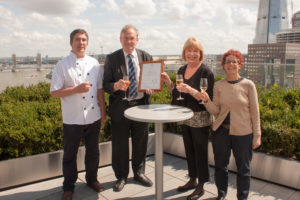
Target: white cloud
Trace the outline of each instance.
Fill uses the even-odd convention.
[[[12,30],[16,28],[23,28],[23,24],[18,18],[15,14],[8,9],[0,5],[0,27],[1,27],[5,29]]]
[[[90,29],[92,25],[90,21],[87,19],[72,19],[70,22],[69,26],[73,27],[73,29],[77,28]]]
[[[119,5],[114,1],[116,0],[104,0],[103,4],[101,4],[101,6],[111,11],[119,12],[120,10]]]
[[[231,48],[240,49],[243,53],[247,53],[247,45],[252,42],[255,32],[256,18],[259,0],[224,0],[220,1],[208,0],[104,0],[0,0],[0,47],[0,56],[10,56],[12,52],[21,55],[35,55],[39,50],[43,55],[56,56],[66,55],[70,51],[69,34],[74,28],[83,28],[88,31],[90,38],[88,53],[109,53],[121,47],[119,39],[120,30],[124,24],[132,23],[140,30],[140,40],[138,46],[152,54],[180,54],[185,41],[189,36],[194,36],[202,42],[206,54],[213,53],[223,53]],[[294,0],[294,12],[300,11],[300,0]]]
[[[155,5],[152,0],[142,0],[144,1],[136,0],[125,0],[123,5],[121,7],[122,10],[125,15],[126,16],[131,18],[134,17],[139,17],[146,18],[152,16],[155,12]]]
[[[259,0],[226,0],[224,1],[232,4],[245,4],[243,5],[247,4],[246,5],[252,4],[250,5],[257,5],[258,7],[258,4]]]
[[[151,27],[151,29],[148,29],[141,33],[140,35],[140,39],[147,41],[147,40],[158,41],[163,41],[177,39],[177,37],[175,33],[170,30],[168,31],[164,30],[160,30],[160,28]]]
[[[56,41],[62,39],[61,35],[57,34],[53,34],[45,32],[42,32],[34,31],[29,33],[23,32],[13,32],[11,35],[11,36],[13,39],[17,39],[27,43],[47,43],[50,41]]]
[[[209,20],[215,17],[218,9],[220,7],[224,10],[224,6],[221,6],[223,2],[208,1],[188,0],[168,0],[165,2],[163,2],[159,5],[161,5],[161,13],[169,19],[174,20],[183,20],[190,19],[200,21],[206,21],[207,24],[207,20]]]
[[[77,15],[83,12],[87,9],[94,5],[88,0],[0,0],[3,2],[14,5],[16,7],[24,9],[29,11],[36,12],[43,14],[65,15],[72,14]]]
[[[184,0],[169,0],[166,2],[161,3],[162,11],[161,11],[163,15],[167,16],[170,19],[184,19],[188,17],[189,15],[188,8],[187,10],[186,4]]]
[[[192,18],[196,17],[200,19],[201,20],[208,20],[212,18],[216,15],[216,9],[214,9],[216,5],[214,5],[214,2],[205,1],[203,2],[196,1],[194,5],[191,5],[191,7],[190,14],[189,14]]]
[[[9,49],[10,45],[11,45],[11,41],[7,39],[9,38],[6,37],[0,37],[0,47],[1,45],[0,51],[8,51],[6,50]],[[6,53],[8,52],[4,52]]]
[[[203,43],[204,50],[206,54],[212,53],[216,53],[221,54],[232,48],[240,50],[242,52],[247,52],[247,45],[251,42],[254,35],[254,32],[248,29],[243,28],[239,29],[232,29],[232,30],[213,27],[205,31],[199,33],[195,36]]]
[[[56,27],[62,27],[60,28],[64,27],[65,29],[66,25],[65,20],[61,17],[55,17],[51,18],[52,25],[50,22],[51,26],[58,28]]]
[[[33,13],[25,17],[24,23],[27,24],[27,28],[33,29],[33,27],[35,31],[40,31],[45,32],[45,29],[49,29],[49,31],[69,31],[77,28],[90,29],[92,26],[91,20],[82,18],[76,16],[71,18],[55,17],[42,15],[38,13]],[[32,26],[31,28],[29,27]]]
[[[39,13],[34,12],[31,14],[31,18],[34,20],[38,20],[37,21],[43,22],[47,21],[47,17],[46,17],[43,15]]]
[[[225,10],[224,7],[220,6],[217,9],[217,14],[215,18],[216,21],[221,21],[219,22],[223,23],[224,27],[228,28],[232,28],[227,26],[232,26],[233,22],[234,23],[232,18],[233,10],[232,12],[232,7],[228,6]]]
[[[121,46],[119,40],[119,32],[113,31],[104,31],[101,29],[97,29],[89,33],[89,39],[90,37],[89,46],[87,52],[92,53],[90,54],[99,53],[109,53],[116,50],[117,49],[121,48]]]
[[[148,18],[154,15],[156,11],[155,3],[151,0],[142,0],[144,1],[136,0],[126,0],[121,4],[117,4],[115,0],[105,0],[102,5],[102,6],[111,11],[123,15],[127,18],[134,18],[138,20]]]
[[[293,12],[295,13],[299,11],[300,11],[300,1],[298,0],[294,0],[293,3],[293,9],[294,11]]]
[[[249,10],[244,8],[234,9],[234,15],[235,25],[238,26],[251,25],[251,26],[255,25],[256,21],[257,12],[252,12]]]
[[[52,52],[52,56],[55,53],[59,55],[64,55],[66,54],[61,52],[70,49],[67,38],[68,38],[68,35],[64,36],[62,36],[59,34],[54,33],[54,34],[46,32],[38,31],[31,31],[27,32],[23,31],[22,32],[18,31],[13,31],[7,38],[7,40],[11,43],[8,49],[9,50],[10,50],[9,54],[14,53],[15,53],[19,56],[37,55],[36,54],[37,52],[41,52],[43,54],[49,54],[49,52]],[[7,51],[6,54],[8,54]]]
[[[45,33],[46,29],[50,31],[51,30],[55,30],[59,29],[60,31],[63,30],[67,29],[71,23],[69,22],[70,20],[66,18],[55,16],[43,15],[39,13],[33,12],[33,13],[26,15],[22,16],[23,22],[25,26],[25,31],[29,30],[33,30],[38,31],[36,30],[44,31]]]

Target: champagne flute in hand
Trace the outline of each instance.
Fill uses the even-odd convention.
[[[208,86],[207,78],[201,78],[200,81],[200,88],[201,92],[204,91],[206,91]],[[202,99],[199,103],[199,104],[203,104],[203,100]]]
[[[127,86],[127,90],[130,84],[129,77],[128,75],[124,75],[123,78],[123,80]],[[123,91],[125,92],[125,96],[124,96],[123,100],[128,100],[127,95],[127,91]]]
[[[183,84],[183,76],[181,74],[177,74],[176,77],[176,84],[177,86],[181,84],[182,82]],[[177,100],[182,100],[185,99],[181,97],[181,93],[179,91],[179,98],[178,96]]]

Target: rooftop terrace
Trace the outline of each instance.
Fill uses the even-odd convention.
[[[115,192],[112,190],[115,179],[111,165],[99,168],[98,173],[99,180],[105,188],[105,190],[98,194],[85,185],[85,172],[80,172],[73,198],[75,200],[94,200],[99,199],[104,200],[127,199],[139,199],[146,200],[155,199],[155,185],[150,188],[141,186],[134,181],[132,172],[131,170],[127,184],[121,192]],[[0,200],[60,200],[62,193],[62,185],[63,177],[57,178],[2,191],[0,193]],[[169,154],[164,154],[164,199],[181,200],[185,199],[192,191],[181,193],[176,192],[177,187],[183,184],[188,180],[187,173],[187,165],[185,159],[173,156]],[[275,184],[252,178],[250,192],[248,200],[300,200],[300,191]],[[205,193],[201,199],[211,200],[216,197],[217,191],[214,181],[214,168],[210,166],[211,181],[205,184]],[[227,200],[236,200],[236,186],[235,182],[236,177],[236,173],[230,173],[229,178],[229,192],[228,190]],[[147,159],[146,173],[154,183],[155,167],[154,156],[149,156]]]

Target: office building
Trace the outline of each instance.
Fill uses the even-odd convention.
[[[292,20],[292,28],[300,28],[300,11],[299,11],[293,15]]]
[[[300,43],[300,11],[296,13],[295,13],[292,18],[292,27],[291,29],[287,29],[281,30],[276,34],[276,39],[278,43]]]
[[[264,86],[268,86],[272,85],[276,83],[282,87],[286,87],[291,88],[300,87],[300,44],[294,43],[276,43],[272,44],[248,44],[248,62],[244,67],[247,72],[247,77],[252,80],[256,83]]]

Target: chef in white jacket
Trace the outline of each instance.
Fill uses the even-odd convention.
[[[88,45],[88,35],[86,31],[82,29],[75,29],[70,35],[70,43],[72,50],[69,55],[58,62],[52,74],[51,86],[50,90],[51,96],[56,97],[61,99],[61,103],[63,120],[63,143],[64,147],[63,166],[63,173],[64,177],[63,188],[63,194],[62,199],[72,199],[76,180],[77,180],[77,167],[76,160],[80,141],[83,137],[86,149],[85,161],[86,175],[86,179],[87,185],[96,191],[101,192],[103,188],[97,179],[97,175],[99,160],[99,150],[98,146],[101,123],[105,121],[106,117],[105,112],[105,108],[104,93],[102,87],[102,81],[103,73],[97,60],[91,57],[86,55],[86,49]]]

